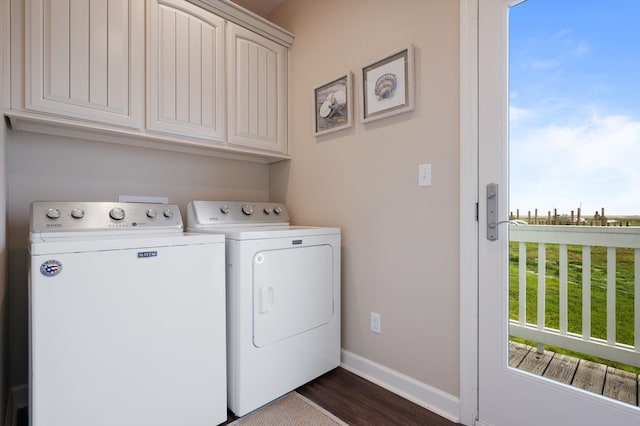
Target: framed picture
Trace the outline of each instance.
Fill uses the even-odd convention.
[[[362,77],[362,109],[361,122],[364,123],[410,111],[415,109],[414,96],[414,61],[413,46],[409,45],[398,50],[392,52],[363,67],[361,71]]]
[[[321,135],[350,127],[353,125],[352,86],[352,73],[348,72],[316,87],[313,91],[314,119],[314,135]]]

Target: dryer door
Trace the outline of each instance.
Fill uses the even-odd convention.
[[[253,338],[255,347],[263,347],[329,323],[334,315],[333,250],[330,244],[304,247],[262,251],[258,252],[253,259]]]

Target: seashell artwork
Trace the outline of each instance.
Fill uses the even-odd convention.
[[[347,100],[345,92],[342,90],[338,90],[338,91],[330,93],[327,97],[325,101],[320,108],[320,116],[324,118],[330,118],[338,114],[340,114],[345,105]]]
[[[362,77],[362,112],[361,119],[362,123],[384,118],[415,109],[414,94],[414,78],[413,71],[414,65],[412,44],[394,51],[370,64],[366,65],[361,69]]]
[[[378,98],[380,100],[389,98],[393,96],[397,87],[397,78],[395,74],[391,73],[385,73],[376,80],[374,93]]]
[[[353,126],[352,125],[352,114],[351,97],[350,93],[353,75],[349,72],[313,89],[314,91],[315,121],[314,135],[319,135]]]

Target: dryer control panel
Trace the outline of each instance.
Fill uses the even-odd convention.
[[[188,209],[187,213],[189,226],[204,226],[209,227],[213,226],[240,225],[262,224],[277,225],[288,225],[289,221],[288,213],[284,204],[264,202],[212,201],[193,201],[188,204]]]
[[[32,234],[39,233],[80,232],[108,232],[121,231],[125,232],[140,231],[169,232],[182,232],[183,224],[178,205],[139,203],[102,202],[70,202],[36,201],[31,204],[30,230]]]

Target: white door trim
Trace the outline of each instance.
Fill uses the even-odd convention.
[[[476,214],[478,198],[478,0],[460,0],[460,178],[460,254],[460,374],[460,424],[473,425],[478,416],[478,226]]]

